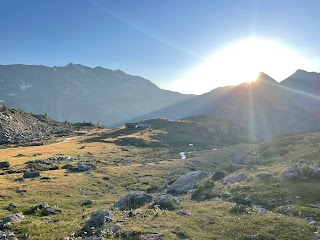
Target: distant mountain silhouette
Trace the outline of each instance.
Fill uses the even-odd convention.
[[[61,121],[81,122],[83,121],[103,124],[109,126],[117,126],[129,121],[137,121],[143,119],[158,117],[176,119],[199,115],[208,115],[231,120],[239,125],[247,128],[252,134],[267,137],[276,132],[320,131],[320,73],[298,70],[290,77],[279,83],[264,73],[260,73],[256,81],[248,83],[247,82],[234,86],[221,87],[201,95],[186,95],[161,89],[150,81],[141,77],[128,75],[120,70],[112,70],[99,67],[92,68],[77,64],[71,63],[63,67],[52,67],[29,65],[0,65],[0,104],[2,102],[11,108],[19,108],[29,112],[42,114],[47,113],[55,119]]]
[[[118,125],[137,117],[156,110],[164,108],[190,98],[191,96],[161,89],[150,81],[141,77],[128,75],[120,70],[111,70],[100,67],[92,68],[77,64],[71,63],[63,67],[51,67],[31,65],[0,65],[0,101],[11,108],[18,108],[30,112],[41,114],[46,113],[55,119],[61,121],[81,122],[84,121],[98,123],[110,126]]]
[[[291,132],[314,131],[320,131],[320,97],[316,95],[320,93],[320,73],[309,73],[305,71],[299,70],[280,84],[265,73],[260,73],[256,81],[235,86],[229,86],[215,89],[202,95],[198,96],[157,112],[152,113],[149,117],[152,115],[157,117],[180,118],[189,116],[202,114],[221,117],[233,121],[238,124],[247,128],[252,134],[256,134],[263,137],[268,137],[275,132]]]

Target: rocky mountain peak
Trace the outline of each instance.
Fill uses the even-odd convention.
[[[316,80],[320,81],[320,73],[314,72],[310,72],[300,69],[298,69],[295,73],[290,76],[289,78],[301,79],[308,80]]]
[[[256,80],[256,82],[264,82],[273,83],[277,83],[277,81],[270,77],[270,76],[263,72],[260,72],[258,75],[258,76]]]

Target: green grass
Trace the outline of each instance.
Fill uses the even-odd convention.
[[[287,166],[298,163],[300,158],[304,158],[314,164],[319,163],[319,133],[279,135],[260,144],[244,143],[229,146],[213,151],[192,151],[186,153],[187,159],[181,161],[177,147],[166,147],[161,143],[156,147],[149,147],[158,142],[163,130],[151,123],[154,130],[131,131],[120,129],[112,130],[108,129],[96,131],[89,136],[80,136],[62,144],[46,145],[42,146],[0,150],[2,161],[9,161],[14,170],[23,170],[27,161],[52,157],[63,154],[94,165],[95,169],[89,172],[76,173],[61,168],[65,161],[57,164],[60,169],[52,171],[41,171],[41,176],[50,178],[50,180],[29,179],[21,183],[13,180],[22,176],[22,173],[0,175],[0,218],[12,214],[5,208],[11,201],[20,207],[12,212],[23,212],[26,216],[26,222],[9,227],[20,238],[23,233],[30,233],[33,239],[60,239],[80,230],[92,212],[102,208],[108,209],[118,200],[128,192],[138,190],[161,193],[166,191],[160,187],[164,180],[172,182],[185,172],[193,170],[205,170],[210,176],[197,184],[198,191],[191,195],[178,196],[180,203],[177,208],[191,212],[192,216],[179,216],[174,211],[160,210],[153,210],[151,204],[135,210],[136,216],[128,219],[126,212],[114,211],[113,220],[124,220],[124,225],[121,229],[118,237],[113,236],[110,238],[121,238],[136,230],[141,240],[149,233],[159,232],[164,234],[164,239],[312,239],[311,232],[316,231],[305,222],[304,217],[310,217],[320,221],[320,215],[317,204],[320,198],[320,186],[318,181],[309,179],[299,180],[287,180],[282,173]],[[211,175],[220,170],[227,170],[233,153],[248,152],[261,156],[262,164],[252,168],[243,170],[250,176],[247,181],[234,184],[223,184],[211,179]],[[248,206],[250,214],[234,214],[231,210],[236,206],[234,202],[243,203],[240,199],[249,196],[253,202],[271,210],[272,214],[263,214],[255,211]],[[50,206],[56,205],[63,213],[45,217],[29,211],[32,207],[41,202],[48,202]],[[118,144],[119,140],[126,138],[142,139],[148,146]],[[217,196],[227,196],[230,192],[234,197],[232,202],[210,200]],[[265,171],[271,172],[273,176],[268,180],[263,180],[256,176]],[[280,152],[285,148],[290,150],[283,154],[262,155],[268,151]],[[93,205],[82,207],[82,202],[89,199],[93,201]],[[290,210],[285,214],[280,214],[282,206],[290,206]],[[171,130],[171,123],[167,130],[177,132],[184,128]],[[21,152],[25,157],[15,157]],[[182,124],[190,124],[187,119]],[[27,190],[23,194],[18,190]],[[35,152],[43,155],[34,156]],[[70,164],[76,165],[77,161]]]

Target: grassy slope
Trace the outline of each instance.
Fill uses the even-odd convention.
[[[264,145],[246,144],[240,144],[220,149],[216,151],[207,151],[195,152],[187,154],[187,160],[179,159],[177,148],[171,148],[161,145],[156,148],[151,147],[159,130],[152,131],[148,130],[137,131],[115,130],[104,130],[92,135],[75,138],[65,143],[45,146],[0,150],[1,161],[8,161],[17,169],[23,169],[25,161],[42,159],[60,154],[75,157],[82,161],[88,161],[97,166],[95,170],[83,173],[70,173],[64,169],[41,172],[41,176],[48,176],[52,180],[26,180],[23,184],[12,180],[21,177],[22,173],[0,175],[0,191],[1,199],[0,217],[5,217],[11,213],[4,209],[11,201],[20,206],[16,212],[25,212],[38,203],[46,200],[51,206],[56,205],[62,210],[62,214],[46,217],[41,217],[36,214],[26,215],[27,220],[20,224],[9,227],[16,233],[30,233],[33,239],[57,239],[67,236],[81,228],[91,212],[101,208],[108,208],[122,196],[132,190],[158,189],[165,178],[172,182],[181,174],[187,171],[201,169],[213,174],[216,169],[223,168],[230,159],[231,154],[239,152],[260,152]],[[143,207],[137,210],[140,214],[128,220],[122,212],[115,212],[114,220],[126,220],[122,232],[134,230],[145,232],[164,232],[164,239],[311,239],[311,228],[300,218],[281,215],[276,212],[268,215],[253,212],[248,215],[235,215],[228,212],[235,203],[219,201],[198,202],[192,201],[186,195],[182,200],[179,208],[192,212],[191,217],[181,216],[171,211],[154,211]],[[291,149],[287,154],[280,157],[265,158],[266,164],[247,172],[252,176],[252,180],[240,184],[228,185],[220,185],[216,182],[214,186],[222,191],[228,191],[248,194],[257,202],[263,204],[270,199],[277,199],[280,195],[298,208],[304,208],[309,211],[309,204],[317,203],[319,190],[317,182],[292,182],[283,179],[282,170],[288,162],[295,161],[302,157],[315,156],[314,148],[320,138],[318,134],[291,136],[296,140],[288,139]],[[273,182],[263,182],[255,178],[256,173],[267,170],[274,174]],[[128,137],[143,140],[148,146],[122,144],[120,140]],[[89,207],[84,207],[80,204],[87,199],[93,200],[94,204]],[[273,147],[279,146],[272,140],[266,143]],[[15,157],[20,153],[25,154],[25,157]],[[40,152],[42,156],[33,156]],[[28,190],[20,194],[19,190]],[[287,147],[281,144],[280,148]],[[309,145],[309,149],[304,148]],[[317,161],[316,156],[313,161]]]

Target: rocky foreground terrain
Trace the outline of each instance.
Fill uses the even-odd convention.
[[[0,105],[0,144],[19,144],[36,142],[40,142],[49,139],[51,134],[52,129],[53,128],[42,122],[41,122],[30,114],[24,112],[20,110],[8,109],[4,105]]]
[[[263,142],[246,142],[246,135],[241,128],[225,128],[222,122],[199,117],[176,121],[155,120],[149,121],[155,128],[127,130],[123,128],[90,130],[84,135],[79,135],[59,143],[31,147],[4,149],[0,150],[0,235],[4,239],[142,239],[237,239],[241,240],[250,239],[319,239],[320,215],[319,133],[287,134],[278,134]],[[201,129],[201,134],[206,127],[224,139],[224,144],[209,143],[213,138],[209,136],[207,141],[196,139],[197,129]],[[236,132],[244,135],[235,142],[228,141]]]

